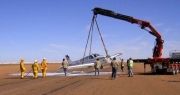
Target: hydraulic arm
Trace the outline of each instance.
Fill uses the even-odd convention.
[[[164,41],[163,41],[161,36],[156,30],[149,22],[142,20],[137,19],[130,16],[125,15],[117,13],[116,13],[113,11],[105,9],[99,8],[95,8],[93,9],[94,15],[100,14],[106,16],[111,17],[122,20],[129,22],[133,24],[136,23],[134,24],[138,24],[142,27],[140,28],[143,29],[147,31],[151,34],[156,37],[156,45],[154,46],[153,53],[153,58],[161,58],[162,54],[163,44]],[[151,30],[147,30],[146,28],[147,27]]]

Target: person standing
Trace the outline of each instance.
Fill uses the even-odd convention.
[[[118,61],[117,63],[116,58],[114,57],[111,63],[112,69],[112,74],[111,79],[116,79],[116,75],[119,63],[118,65]]]
[[[38,78],[38,71],[40,70],[39,67],[37,59],[36,61],[35,59],[34,64],[32,64],[33,76],[33,78],[36,78],[34,79]]]
[[[127,77],[133,77],[133,66],[134,64],[132,58],[130,58],[128,64],[128,69],[129,67],[128,71],[129,70],[128,72],[129,76]]]
[[[98,72],[98,76],[99,76],[99,72],[101,64],[98,58],[95,60],[97,60],[94,65],[95,69],[95,76],[97,71]]]
[[[24,59],[22,57],[20,60],[20,66],[21,78],[22,80],[24,77],[24,73],[26,69],[24,65]]]
[[[122,74],[124,71],[124,61],[125,60],[121,59],[121,68]]]
[[[129,73],[129,67],[130,69],[129,63],[129,59],[127,59],[127,65],[128,75]]]
[[[41,64],[42,76],[45,77],[46,77],[47,64],[46,59],[47,58],[43,58],[43,60]]]
[[[66,62],[64,58],[62,64],[64,71],[66,77],[67,73],[67,69],[69,65],[67,61]]]

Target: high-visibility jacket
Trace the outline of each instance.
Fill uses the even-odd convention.
[[[124,66],[124,62],[121,62],[121,66]]]
[[[133,60],[130,60],[129,63],[130,63],[130,67],[133,67],[133,63],[134,65]]]

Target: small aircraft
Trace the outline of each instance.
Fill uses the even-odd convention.
[[[100,59],[98,60],[100,61],[102,66],[106,63],[110,63],[111,61],[114,57],[122,55],[122,53],[118,53],[111,56],[105,56],[95,53],[93,54],[92,54],[81,59],[76,61],[72,61],[68,55],[65,55],[65,57],[67,61],[69,64],[69,65],[68,69],[81,68],[85,68],[94,66],[94,64],[96,61],[96,59]],[[62,67],[58,68],[60,69],[64,68]]]

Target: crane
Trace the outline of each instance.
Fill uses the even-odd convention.
[[[141,29],[143,29],[145,30],[152,35],[156,37],[155,42],[156,40],[156,43],[153,49],[153,53],[152,57],[154,58],[142,59],[138,59],[134,61],[138,62],[136,61],[140,62],[144,62],[144,70],[146,64],[150,64],[151,66],[151,71],[152,73],[156,73],[157,71],[161,71],[172,72],[174,74],[179,72],[180,66],[180,65],[173,62],[177,61],[175,62],[180,62],[180,59],[176,59],[176,60],[168,58],[162,58],[162,52],[164,40],[163,40],[161,35],[160,34],[150,23],[150,22],[143,20],[138,19],[131,16],[125,15],[118,13],[114,12],[114,11],[101,8],[97,7],[96,7],[92,10],[95,16],[97,16],[99,14],[105,16],[111,17],[117,19],[129,22],[133,24],[137,24],[140,25]],[[147,29],[148,27],[149,29],[149,30]]]
[[[125,15],[117,13],[116,13],[113,11],[105,9],[99,8],[95,8],[93,9],[94,15],[100,14],[106,16],[112,17],[118,19],[126,21],[131,23],[134,24],[134,23],[140,25],[141,27],[141,29],[143,29],[150,33],[151,34],[156,37],[156,45],[154,46],[153,53],[153,58],[161,58],[162,56],[162,52],[164,40],[162,40],[162,37],[157,31],[149,22],[142,20],[134,18],[130,16]],[[146,28],[147,27],[151,30],[147,30]]]

